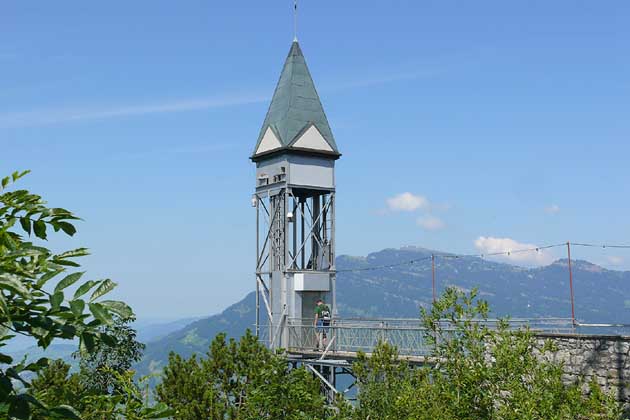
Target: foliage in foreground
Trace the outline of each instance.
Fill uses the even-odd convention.
[[[430,367],[412,369],[397,360],[396,350],[385,344],[380,344],[371,358],[361,355],[355,367],[360,389],[358,406],[355,410],[342,405],[342,409],[350,419],[475,420],[520,420],[524,419],[555,420],[597,419],[616,420],[621,417],[620,408],[613,396],[604,394],[595,382],[588,384],[590,391],[587,397],[582,393],[580,384],[566,385],[562,382],[562,366],[542,359],[537,355],[552,350],[550,343],[539,345],[529,330],[511,331],[507,322],[500,322],[494,330],[477,320],[488,320],[488,304],[475,298],[475,291],[468,295],[450,288],[430,310],[422,312],[423,323],[430,333],[430,342],[435,348],[432,357],[436,363]]]
[[[84,247],[56,254],[45,247],[30,241],[28,237],[34,237],[36,241],[46,240],[51,232],[63,232],[71,237],[76,231],[73,224],[78,218],[67,210],[60,208],[49,208],[41,197],[24,190],[8,190],[10,186],[26,174],[16,172],[0,181],[0,348],[18,334],[30,337],[44,350],[56,339],[80,339],[80,352],[91,353],[101,340],[115,346],[115,340],[100,330],[100,326],[112,324],[114,314],[124,318],[133,315],[131,310],[124,302],[100,299],[116,286],[111,280],[90,280],[79,284],[84,272],[73,271],[81,266],[74,259],[86,255],[88,251]],[[50,417],[77,418],[76,410],[64,405],[48,407],[27,391],[30,385],[23,375],[28,372],[37,373],[49,363],[44,357],[33,363],[15,363],[9,355],[0,351],[0,418],[28,419],[33,409],[46,413]],[[67,293],[72,286],[74,293]]]
[[[75,357],[79,359],[79,372],[70,373],[70,365],[61,360],[54,361],[40,371],[38,377],[33,380],[29,392],[41,402],[51,406],[67,405],[72,406],[83,420],[115,420],[120,419],[141,420],[161,418],[170,414],[170,410],[163,404],[149,405],[149,388],[141,388],[146,379],[141,379],[139,384],[134,383],[134,372],[130,370],[132,364],[140,360],[144,346],[136,340],[136,332],[128,324],[133,318],[124,319],[116,318],[114,324],[102,328],[103,332],[116,339],[116,346],[111,346],[103,342],[99,342],[92,353],[75,353]],[[49,418],[49,414],[35,408],[32,420],[43,420]]]
[[[157,388],[158,399],[174,409],[175,413],[172,417],[177,420],[199,420],[203,419],[240,420],[280,419],[289,420],[313,420],[326,418],[326,407],[324,398],[320,393],[320,384],[312,375],[303,368],[290,369],[285,358],[270,351],[248,331],[238,342],[234,340],[226,341],[225,335],[221,334],[217,336],[211,345],[206,358],[193,357],[185,359],[173,353],[169,356],[169,362],[165,369],[162,382]]]
[[[171,414],[170,410],[162,403],[151,407],[148,403],[148,389],[143,389],[133,381],[134,371],[120,372],[106,368],[101,368],[101,376],[108,376],[108,382],[112,384],[115,389],[111,392],[107,393],[91,386],[87,379],[87,372],[70,373],[70,365],[60,360],[56,360],[40,372],[39,376],[33,380],[31,391],[39,400],[50,405],[59,405],[63,404],[72,405],[78,413],[79,417],[84,420],[117,420],[121,419],[134,420],[160,419]],[[43,420],[51,418],[66,418],[62,416],[55,417],[35,409],[31,420]]]
[[[89,353],[76,352],[73,356],[79,359],[79,368],[83,383],[95,393],[104,394],[112,394],[117,390],[116,386],[119,382],[119,377],[115,374],[126,375],[133,365],[141,360],[145,344],[138,342],[136,338],[137,332],[129,325],[136,319],[132,317],[124,318],[114,317],[114,324],[102,328],[102,332],[113,338],[117,343],[113,346],[103,342],[96,346],[93,352]]]

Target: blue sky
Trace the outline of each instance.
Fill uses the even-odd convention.
[[[484,252],[498,247],[571,241],[630,243],[630,24],[630,3],[624,0],[601,2],[580,1],[478,2],[432,1],[303,1],[300,6],[299,38],[343,157],[338,162],[338,251],[359,256],[384,248],[411,245],[463,253]],[[249,202],[254,183],[254,168],[249,159],[292,37],[291,0],[263,2],[145,1],[2,3],[0,34],[0,166],[6,174],[15,169],[33,169],[23,185],[44,195],[52,205],[68,207],[85,219],[76,238],[50,240],[52,248],[88,245],[94,254],[85,263],[92,277],[110,277],[120,283],[117,295],[131,303],[141,317],[172,318],[215,313],[253,289],[254,214]],[[630,269],[630,251],[575,250],[575,255],[612,268]],[[543,264],[562,254],[546,254],[516,263]]]

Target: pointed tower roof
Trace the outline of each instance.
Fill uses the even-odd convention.
[[[338,149],[304,57],[298,42],[294,41],[291,46],[269,108],[258,138],[254,152],[251,158],[255,161],[262,156],[267,156],[278,152],[289,151],[326,155],[335,159],[340,156]]]

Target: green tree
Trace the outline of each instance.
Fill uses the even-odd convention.
[[[102,326],[100,331],[114,339],[115,345],[100,341],[91,353],[81,352],[75,352],[74,357],[79,359],[79,365],[82,381],[85,386],[99,394],[113,394],[115,384],[119,382],[115,374],[124,374],[130,370],[133,364],[141,360],[145,346],[136,340],[137,332],[129,324],[134,321],[135,317],[122,318],[115,315],[113,324]]]
[[[231,340],[227,342],[224,334],[219,334],[212,343],[205,359],[200,359],[194,356],[186,360],[173,353],[169,356],[169,362],[164,371],[162,383],[157,386],[157,398],[175,410],[174,420],[241,420],[282,419],[291,420],[322,419],[326,417],[325,401],[320,392],[320,383],[303,368],[290,369],[286,358],[269,350],[248,331],[239,341]]]
[[[133,319],[132,317],[124,319],[114,315],[114,324],[100,327],[101,332],[113,338],[117,344],[113,346],[101,341],[96,344],[93,353],[78,352],[73,355],[79,358],[79,372],[70,374],[70,365],[61,360],[55,360],[38,372],[38,376],[32,381],[29,393],[35,397],[42,403],[49,406],[68,405],[74,407],[83,420],[146,419],[160,418],[170,413],[164,403],[152,406],[148,403],[148,386],[144,391],[133,381],[134,373],[129,368],[141,358],[144,345],[136,341],[136,331],[128,325]],[[43,420],[49,418],[49,414],[35,407],[31,420]]]
[[[138,385],[134,380],[134,371],[129,371],[122,373],[115,371],[111,371],[111,375],[116,379],[113,385],[116,391],[112,394],[99,394],[86,396],[82,402],[85,404],[85,410],[82,415],[83,420],[142,420],[163,419],[171,416],[174,412],[165,404],[160,402],[151,406],[149,399],[149,387],[143,385],[149,378],[141,378]]]
[[[70,373],[70,365],[60,360],[56,360],[40,371],[38,377],[33,380],[29,391],[42,403],[48,405],[72,405],[83,420],[144,420],[165,418],[173,412],[164,404],[149,405],[148,387],[143,390],[140,385],[135,383],[133,379],[134,375],[132,371],[120,372],[104,367],[114,390],[110,393],[86,385],[84,373]],[[44,420],[52,418],[67,418],[63,416],[56,416],[35,407],[32,414],[31,420]]]
[[[33,236],[37,241],[45,241],[51,231],[64,233],[71,236],[76,232],[73,222],[79,219],[67,210],[60,208],[49,208],[41,197],[24,190],[9,190],[10,186],[29,172],[15,173],[0,180],[0,347],[18,334],[33,338],[41,348],[47,348],[55,339],[69,339],[80,338],[80,350],[89,354],[100,340],[114,345],[114,340],[99,330],[99,326],[112,324],[112,313],[126,318],[132,315],[131,309],[123,302],[99,299],[116,286],[111,280],[91,280],[79,283],[85,272],[75,270],[81,266],[74,260],[89,253],[83,248],[57,253],[26,239]],[[43,358],[33,363],[14,363],[11,357],[5,353],[0,352],[0,418],[28,419],[33,407],[49,412],[50,416],[64,416],[68,418],[77,414],[69,407],[46,407],[31,394],[25,391],[30,385],[23,377],[24,371],[37,372],[47,365],[47,359]],[[75,292],[67,296],[67,288],[75,286]]]
[[[398,354],[395,348],[384,343],[379,343],[372,353],[370,357],[361,352],[353,366],[353,371],[359,387],[358,404],[353,410],[343,401],[339,400],[340,410],[349,418],[366,419],[364,418],[395,419],[400,412],[394,411],[398,399],[407,392],[409,387],[413,386],[415,373],[405,361],[398,360]],[[346,418],[343,414],[340,418]],[[348,413],[353,413],[352,417]]]
[[[381,342],[371,359],[362,354],[354,367],[360,390],[358,408],[349,410],[353,419],[484,420],[514,420],[528,419],[533,420],[620,419],[620,408],[613,396],[604,394],[596,383],[589,384],[590,392],[586,397],[581,390],[581,384],[565,385],[562,380],[562,365],[547,361],[540,356],[553,349],[550,343],[540,344],[528,329],[511,330],[507,321],[500,321],[495,328],[488,328],[488,304],[476,298],[476,291],[467,295],[454,289],[449,289],[434,305],[431,310],[422,312],[423,323],[428,333],[427,339],[434,350],[431,356],[432,366],[412,369],[398,359],[395,349]]]
[[[45,367],[39,371],[37,376],[32,381],[28,392],[35,397],[43,404],[54,407],[64,405],[72,406],[78,412],[84,411],[81,400],[89,391],[82,382],[79,375],[69,373],[71,366],[62,360],[53,360]],[[34,408],[32,415],[32,420],[43,420],[47,418],[49,414],[44,410]]]

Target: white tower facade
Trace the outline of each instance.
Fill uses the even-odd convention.
[[[288,326],[294,324],[308,325],[314,318],[315,301],[321,298],[331,307],[333,314],[337,313],[335,293],[335,164],[340,155],[317,92],[298,42],[294,41],[287,57],[251,159],[256,165],[256,188],[251,202],[256,209],[257,242],[256,263],[256,333],[268,337],[271,348],[291,348],[291,339]]]

